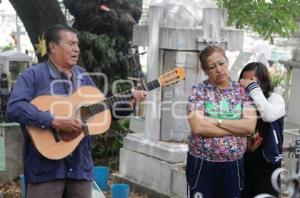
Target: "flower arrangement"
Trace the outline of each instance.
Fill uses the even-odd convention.
[[[275,90],[279,88],[283,88],[285,83],[286,71],[286,70],[283,65],[279,64],[280,65],[276,64],[278,65],[273,65],[273,66],[269,68],[270,78],[271,78],[271,82]]]

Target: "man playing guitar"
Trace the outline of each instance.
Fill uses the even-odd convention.
[[[56,25],[48,30],[45,35],[48,56],[48,60],[31,67],[21,74],[14,87],[10,96],[7,108],[7,116],[9,120],[20,123],[24,137],[24,172],[26,180],[26,195],[30,198],[57,198],[61,197],[76,198],[91,198],[93,174],[93,162],[91,154],[91,135],[83,135],[73,151],[68,155],[60,159],[49,159],[42,155],[36,147],[32,139],[28,129],[32,127],[38,131],[37,133],[42,135],[47,133],[42,130],[50,131],[50,129],[62,137],[74,135],[74,139],[85,131],[83,121],[75,117],[67,117],[58,116],[48,111],[43,111],[31,102],[37,97],[45,95],[62,96],[67,96],[72,94],[82,86],[95,86],[92,80],[84,68],[76,65],[79,55],[78,38],[74,29],[66,26]],[[129,115],[132,111],[135,104],[143,100],[146,96],[146,92],[141,90],[132,90],[132,98],[127,104],[117,105],[118,109],[124,107],[125,111],[120,111],[112,115]],[[50,101],[44,101],[42,106]],[[62,142],[60,139],[55,141]],[[55,107],[55,103],[53,103],[53,108]]]

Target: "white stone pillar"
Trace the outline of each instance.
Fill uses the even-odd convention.
[[[160,52],[159,48],[160,36],[160,25],[162,18],[163,12],[162,8],[158,5],[151,5],[149,9],[148,28],[148,48],[147,71],[147,79],[148,81],[156,79],[160,74]],[[145,137],[152,140],[157,141],[160,139],[160,115],[161,93],[161,89],[159,88],[150,92],[149,93],[146,101],[145,120]]]

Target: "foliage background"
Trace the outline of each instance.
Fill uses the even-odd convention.
[[[254,31],[258,33],[261,37],[265,39],[270,39],[273,43],[273,35],[276,34],[280,36],[285,38],[290,36],[298,30],[297,19],[300,19],[300,0],[217,0],[218,5],[222,8],[226,8],[228,11],[228,21],[230,25],[233,25],[238,28],[250,28]]]

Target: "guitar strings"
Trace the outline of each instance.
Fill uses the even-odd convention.
[[[83,114],[92,116],[104,110],[112,107],[115,102],[120,101],[128,101],[128,99],[132,97],[132,95],[131,90],[127,90],[125,91],[120,93],[116,96],[112,96],[98,103],[97,103],[87,106],[82,109],[82,112]],[[148,90],[150,91],[160,86],[158,79],[146,83],[146,88],[143,84],[136,87],[135,88],[135,89],[140,90]],[[166,78],[166,75],[162,77],[162,78]]]

